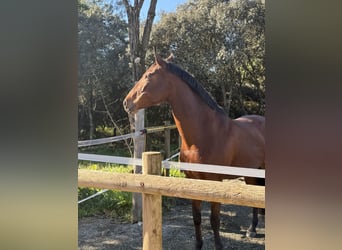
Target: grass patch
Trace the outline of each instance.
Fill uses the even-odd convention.
[[[96,126],[95,132],[99,134],[104,137],[109,137],[114,135],[114,128],[112,127],[102,126],[98,126],[97,128]]]
[[[113,190],[108,190],[108,191],[88,200],[78,205],[78,215],[80,218],[82,217],[98,215],[107,215],[112,217],[121,219],[126,220],[130,220],[130,213],[132,205],[132,194],[129,192],[125,192]],[[84,161],[79,161],[79,169],[97,170],[100,171],[122,173],[130,173],[134,170],[132,166],[104,163],[95,163]],[[102,189],[90,188],[78,188],[78,200],[84,199],[100,191]]]
[[[88,200],[85,201],[78,206],[78,214],[79,218],[97,215],[105,215],[109,216],[113,218],[122,220],[129,221],[131,217],[132,201],[132,193],[114,190],[108,190],[108,191]],[[133,171],[133,167],[124,165],[105,163],[95,163],[87,161],[79,161],[79,168],[82,169],[102,171],[108,172],[125,173],[130,173]],[[101,189],[91,188],[78,188],[78,200],[84,199],[102,190]],[[177,177],[184,178],[185,174],[177,168],[170,168],[170,177]],[[170,197],[163,197],[163,207],[168,210],[172,204]]]
[[[114,190],[109,190],[104,193],[78,204],[78,218],[99,215],[104,215],[112,217],[114,219],[129,221],[131,217],[132,201],[132,193]],[[115,143],[82,148],[78,148],[80,153],[91,153],[105,155],[110,155],[127,157],[131,157],[129,150],[124,142],[117,142]],[[133,167],[131,166],[108,163],[96,163],[89,161],[78,160],[79,169],[83,169],[121,173],[133,173]],[[78,188],[78,201],[82,200],[102,190],[101,189],[91,188]],[[185,177],[184,173],[176,168],[170,168],[170,177]],[[173,205],[171,197],[163,197],[163,207],[167,209]],[[173,151],[177,149],[178,144],[174,144],[170,146]],[[109,134],[112,132],[106,129],[100,132]],[[159,151],[163,147],[159,145],[154,150]]]
[[[98,215],[106,215],[110,216],[114,218],[121,218],[119,219],[129,220],[130,217],[130,213],[132,205],[132,197],[131,193],[113,190],[108,190],[108,191],[95,197],[80,204],[79,203],[78,216],[81,217],[91,216]],[[98,192],[101,189],[89,188],[78,188],[78,199],[80,200]]]
[[[180,169],[174,168],[170,168],[169,176],[172,177],[176,177],[185,178],[185,176],[184,172],[180,171]]]

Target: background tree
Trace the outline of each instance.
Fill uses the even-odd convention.
[[[145,0],[135,0],[133,5],[130,4],[129,0],[122,0],[126,10],[128,20],[129,40],[129,50],[131,62],[132,70],[133,83],[137,81],[145,70],[145,59],[150,37],[153,22],[155,15],[155,11],[157,3],[157,0],[151,0],[148,12],[147,18],[143,27],[143,32],[141,37],[140,34],[141,24],[140,15],[141,9]]]
[[[119,15],[114,13],[112,5],[105,4],[101,1],[91,1],[79,0],[79,23],[78,27],[79,37],[79,65],[78,72],[79,92],[78,96],[79,100],[79,137],[84,138],[91,139],[95,137],[95,128],[98,126],[112,126],[108,112],[115,114],[115,118],[122,117],[127,117],[121,106],[123,97],[123,93],[127,88],[126,86],[130,75],[127,71],[128,65],[128,59],[125,53],[127,46],[127,25],[125,21],[121,19]]]
[[[162,49],[165,56],[171,51],[175,56],[175,62],[194,75],[224,108],[231,117],[235,117],[249,113],[263,114],[265,110],[265,76],[264,29],[265,7],[261,1],[250,1],[246,0],[236,1],[210,0],[190,0],[189,2],[178,7],[175,13],[164,13],[159,21],[154,27],[152,35],[152,45]]]
[[[122,0],[126,10],[128,19],[129,41],[129,52],[131,61],[133,84],[137,81],[145,70],[145,58],[150,38],[151,31],[156,9],[157,0],[151,0],[146,21],[144,26],[141,25],[140,20],[140,13],[144,0],[135,0],[132,6],[128,0]],[[134,193],[133,196],[132,222],[134,223],[142,220],[142,201],[141,194]],[[144,150],[145,141],[145,137],[142,135],[134,138],[134,158],[141,158]],[[145,127],[145,119],[144,110],[140,110],[134,117],[134,127],[137,132]],[[142,166],[134,166],[134,173],[142,173]],[[143,31],[142,36],[140,36],[140,27]]]

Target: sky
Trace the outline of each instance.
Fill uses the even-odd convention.
[[[177,6],[181,4],[185,3],[189,0],[158,0],[157,2],[156,11],[156,15],[154,21],[154,22],[159,20],[159,17],[162,11],[169,12],[173,12],[175,11]],[[145,0],[140,14],[140,18],[143,20],[146,19],[148,10],[150,3],[150,1],[149,0]]]

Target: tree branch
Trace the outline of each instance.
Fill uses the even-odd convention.
[[[112,123],[120,135],[124,135],[123,134],[120,128],[116,123],[110,113],[106,103],[105,100],[104,95],[103,97],[103,93],[100,89],[100,94],[105,108],[106,110],[106,112]],[[130,153],[131,157],[133,157],[133,154],[130,146],[127,139],[124,140],[124,141]]]
[[[139,2],[139,0],[135,0],[135,5],[137,9],[137,10],[139,13],[141,9],[144,2],[144,0],[140,0]]]
[[[129,4],[128,0],[123,0],[123,2],[127,11],[128,13],[128,11],[131,7],[130,2]]]
[[[155,16],[155,12],[156,8],[157,0],[151,0],[150,6],[148,12],[147,20],[146,21],[142,38],[142,43],[141,41],[143,51],[142,52],[143,55],[147,54],[146,53],[147,47],[149,40],[151,32],[153,21]]]

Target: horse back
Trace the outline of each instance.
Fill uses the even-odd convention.
[[[265,168],[265,118],[261,116],[255,115],[246,115],[233,120],[230,146],[228,150],[232,150],[234,153],[234,155],[230,163],[236,166],[258,168]]]
[[[236,124],[238,124],[248,130],[252,130],[256,129],[257,131],[254,133],[259,133],[263,136],[261,137],[265,137],[265,117],[257,115],[245,115],[247,116],[242,116],[234,120]]]

